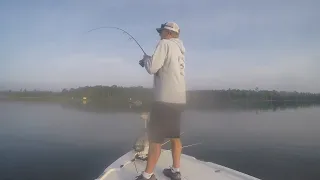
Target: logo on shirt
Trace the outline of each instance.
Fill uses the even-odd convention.
[[[185,74],[185,60],[183,55],[179,56],[179,57],[178,61],[180,65],[180,75],[184,76]]]

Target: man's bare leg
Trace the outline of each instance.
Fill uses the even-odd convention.
[[[180,159],[182,148],[182,146],[180,138],[173,138],[175,139],[171,139],[172,156],[173,160],[173,168],[178,168],[176,169],[180,168]]]
[[[155,167],[159,157],[161,153],[161,144],[155,143],[150,143],[148,155],[147,166],[145,170],[145,172],[150,174],[154,172],[153,171]]]

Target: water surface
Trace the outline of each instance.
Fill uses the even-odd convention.
[[[111,163],[130,149],[143,124],[139,118],[139,114],[131,112],[117,112],[99,113],[75,110],[57,104],[10,102],[0,102],[0,179],[9,180],[19,179],[38,180],[75,179],[79,180],[94,179]],[[320,107],[310,107],[275,111],[196,111],[188,110],[183,115],[183,129],[185,133],[182,140],[185,145],[202,141],[203,145],[188,148],[184,149],[184,153],[206,161],[217,163],[263,179],[287,180],[316,180],[320,179]]]

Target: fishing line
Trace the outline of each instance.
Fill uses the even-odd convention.
[[[144,54],[145,55],[147,55],[143,48],[142,47],[134,37],[129,33],[123,29],[118,27],[108,26],[103,26],[101,27],[95,28],[88,31],[85,33],[89,33],[96,30],[103,29],[116,29],[121,31],[126,34],[130,37],[130,39],[134,40],[136,44],[137,44]]]
[[[137,174],[139,173],[136,165],[135,161],[133,161],[135,169]]]

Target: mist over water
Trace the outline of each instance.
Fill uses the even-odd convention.
[[[143,124],[138,113],[130,112],[116,112],[100,113],[84,111],[77,109],[67,108],[58,104],[9,102],[0,102],[0,179],[28,179],[36,180],[77,179],[81,180],[96,178],[111,163],[125,153],[130,150],[135,139],[139,134]],[[320,179],[319,166],[320,168],[320,107],[310,107],[272,111],[211,111],[189,110],[184,113],[182,126],[185,133],[182,138],[184,145],[200,142],[204,144],[184,149],[184,153],[206,161],[210,161],[248,174],[263,179],[288,179],[292,180],[305,179]]]

